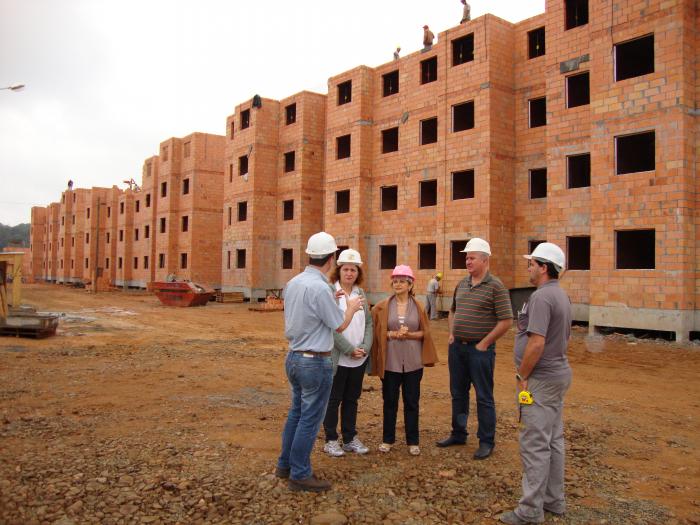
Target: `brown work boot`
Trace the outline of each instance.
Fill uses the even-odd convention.
[[[318,479],[313,474],[307,478],[299,480],[295,480],[289,479],[288,484],[289,489],[293,491],[298,491],[321,492],[329,490],[331,487],[331,483],[327,481]]]

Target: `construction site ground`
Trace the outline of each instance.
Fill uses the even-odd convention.
[[[42,340],[0,337],[0,524],[165,523],[352,523],[356,524],[493,523],[500,513],[512,509],[519,497],[521,472],[517,443],[517,413],[514,395],[513,330],[498,343],[496,373],[497,443],[493,457],[479,462],[471,457],[477,445],[475,409],[469,420],[470,437],[467,446],[439,449],[433,444],[450,430],[446,319],[432,323],[440,364],[425,371],[421,399],[421,456],[410,457],[401,438],[390,454],[380,454],[382,400],[379,378],[366,377],[358,418],[359,437],[372,448],[367,456],[326,457],[320,435],[311,458],[317,475],[333,482],[333,490],[323,494],[292,493],[273,473],[288,405],[288,389],[283,366],[286,349],[282,312],[250,312],[247,304],[212,303],[198,308],[166,308],[147,292],[110,292],[95,294],[58,285],[26,285],[23,304],[62,314],[57,336]],[[649,524],[700,523],[700,347],[691,343],[683,345],[619,335],[589,337],[587,327],[575,327],[569,353],[575,379],[566,400],[565,429],[567,444],[566,486],[569,508],[564,518],[547,514],[546,523],[575,524]],[[398,436],[404,436],[400,415]]]

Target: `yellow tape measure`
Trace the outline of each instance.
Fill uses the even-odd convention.
[[[522,390],[518,395],[518,399],[520,404],[523,405],[529,405],[533,404],[533,399],[532,395],[529,391],[525,390]]]

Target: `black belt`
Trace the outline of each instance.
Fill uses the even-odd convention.
[[[328,357],[332,356],[330,351],[324,352],[317,352],[302,350],[295,350],[297,351],[293,351],[293,353],[297,353],[302,355],[304,357]]]
[[[474,345],[478,344],[481,340],[472,340],[472,341],[460,338],[455,338],[456,342],[457,342],[460,344],[467,344]]]

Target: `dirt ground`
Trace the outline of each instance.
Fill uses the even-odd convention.
[[[381,437],[381,390],[378,378],[366,377],[358,421],[360,436],[373,450],[366,456],[330,458],[322,454],[322,439],[318,440],[311,460],[318,475],[334,482],[334,490],[321,495],[292,493],[272,475],[289,400],[283,364],[286,349],[282,313],[250,313],[247,304],[210,304],[197,308],[167,308],[146,292],[113,292],[97,294],[46,284],[25,287],[24,304],[63,314],[57,337],[41,340],[0,337],[0,524],[159,523],[354,523],[359,524],[492,523],[501,512],[512,509],[521,491],[512,356],[513,331],[498,343],[496,372],[497,444],[494,455],[484,462],[470,458],[476,446],[474,412],[469,422],[470,439],[466,447],[439,449],[433,443],[450,432],[446,320],[432,324],[441,362],[424,373],[421,402],[421,456],[412,458],[400,442],[387,456],[375,451]],[[566,400],[567,482],[568,511],[564,518],[547,514],[546,523],[577,524],[649,524],[700,523],[700,391],[700,346],[638,340],[619,335],[589,338],[585,328],[577,328],[569,352],[575,380]]]

